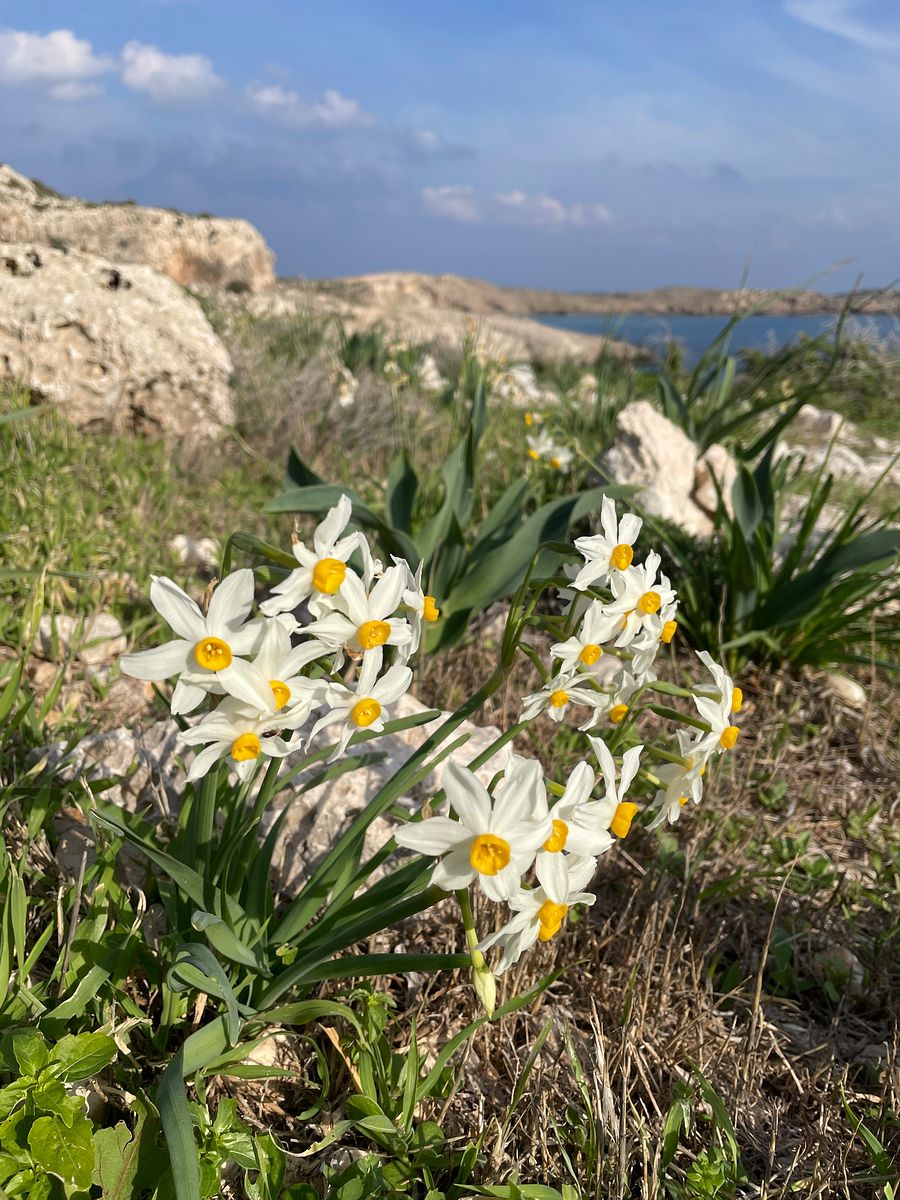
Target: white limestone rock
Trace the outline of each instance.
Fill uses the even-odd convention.
[[[101,258],[29,244],[0,242],[0,378],[21,384],[38,397],[57,403],[62,414],[78,426],[99,424],[121,431],[157,432],[193,439],[209,438],[235,419],[228,382],[233,368],[227,352],[211,328],[199,304],[174,282],[146,266],[117,264]]]

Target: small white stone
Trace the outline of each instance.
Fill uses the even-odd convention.
[[[852,707],[859,710],[863,709],[867,706],[868,700],[866,692],[860,684],[847,676],[837,673],[827,673],[826,680],[830,691],[840,699]]]

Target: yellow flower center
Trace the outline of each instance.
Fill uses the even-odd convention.
[[[664,623],[660,638],[663,643],[670,644],[677,630],[677,621],[673,620],[669,620]]]
[[[683,807],[688,803],[689,799],[687,796],[681,796],[678,801],[679,805]]]
[[[230,646],[224,641],[215,637],[207,637],[198,642],[194,648],[194,656],[199,666],[207,670],[216,671],[222,670],[231,665],[233,655]]]
[[[569,830],[567,823],[559,819],[554,818],[552,821],[553,831],[548,839],[544,843],[542,848],[546,851],[553,853],[560,852],[564,849],[566,844]]]
[[[318,561],[313,570],[312,582],[314,587],[318,592],[331,595],[337,592],[345,579],[347,568],[346,563],[338,559],[332,558],[325,558]]]
[[[661,596],[656,592],[651,590],[643,594],[638,601],[636,606],[639,611],[646,615],[651,615],[656,613],[662,605]]]
[[[359,700],[352,708],[350,714],[351,720],[359,727],[366,728],[378,719],[382,711],[382,707],[378,700],[373,697],[368,697]]]
[[[609,719],[614,724],[619,724],[624,718],[629,710],[627,705],[621,703],[612,707],[609,712]]]
[[[291,692],[288,686],[279,680],[270,680],[269,682],[274,698],[276,709],[281,709],[287,704],[291,697]]]
[[[564,707],[569,702],[569,694],[564,690],[557,690],[552,693],[549,698],[549,703],[551,707],[558,708]]]
[[[440,611],[436,604],[435,597],[430,595],[424,595],[423,619],[427,622],[435,622],[439,619]]]
[[[528,455],[531,459],[535,461],[539,459],[539,453],[535,449],[531,448],[528,451]]]
[[[602,655],[602,649],[598,644],[590,643],[583,647],[579,656],[579,661],[586,666],[593,666]]]
[[[721,746],[725,749],[730,749],[734,747],[738,738],[740,730],[737,726],[729,725],[722,733],[720,739]]]
[[[562,466],[561,461],[558,457],[554,457],[550,459],[550,464],[553,468],[558,469]]]
[[[534,415],[530,412],[525,412],[524,419],[526,426],[530,427],[534,425],[535,421]]]
[[[491,834],[483,834],[476,837],[472,844],[470,852],[470,865],[479,873],[491,876],[495,875],[509,864],[511,857],[511,849],[509,843],[501,837]]]
[[[741,710],[743,702],[743,694],[742,689],[734,686],[731,705],[731,713],[737,713]]]
[[[253,733],[245,733],[236,738],[231,747],[231,756],[237,763],[258,758],[261,752],[261,745],[258,736]]]
[[[621,571],[625,571],[631,565],[634,555],[633,546],[623,543],[615,546],[610,557],[610,562],[613,567]]]
[[[362,624],[357,631],[357,637],[362,649],[367,650],[381,646],[387,642],[391,634],[391,626],[384,620],[371,620]]]
[[[626,837],[630,830],[632,822],[638,810],[638,806],[630,802],[623,802],[618,805],[609,830],[618,838],[622,839]]]
[[[538,911],[537,916],[540,924],[540,928],[538,936],[540,941],[548,941],[558,932],[568,912],[568,905],[557,904],[548,898]]]

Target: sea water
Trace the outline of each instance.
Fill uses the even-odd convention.
[[[534,318],[546,325],[575,332],[609,336],[644,348],[656,355],[664,354],[667,342],[674,341],[681,346],[688,362],[695,362],[726,325],[729,318],[718,315],[624,314],[569,314],[539,314]],[[737,353],[745,349],[773,352],[783,346],[794,342],[803,334],[813,337],[833,333],[838,319],[834,314],[820,315],[754,315],[746,317],[733,328],[729,340],[729,353]],[[867,339],[878,345],[900,346],[900,316],[878,314],[869,316],[852,316],[845,323],[845,336]]]

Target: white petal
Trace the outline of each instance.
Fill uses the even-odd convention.
[[[321,557],[330,556],[330,552],[350,521],[352,513],[352,503],[348,495],[343,494],[336,505],[331,508],[316,529],[313,536],[314,544]]]
[[[375,697],[383,704],[392,704],[409,690],[412,680],[412,670],[400,664],[395,664],[388,671],[381,680],[377,682],[373,690]]]
[[[206,633],[203,616],[197,604],[180,588],[171,579],[153,576],[151,585],[150,596],[152,604],[175,632],[181,637],[194,644]]]
[[[194,683],[189,682],[182,678],[175,685],[170,703],[170,709],[173,715],[182,715],[192,712],[210,693],[207,689]]]
[[[254,593],[254,582],[252,569],[244,568],[230,574],[214,589],[209,605],[207,615],[207,631],[214,636],[222,636],[218,631],[223,630],[230,634],[243,624],[249,613],[253,603]]]
[[[192,644],[180,639],[171,641],[153,649],[124,655],[119,661],[123,673],[137,679],[149,681],[164,680],[185,670]]]
[[[369,611],[380,619],[394,613],[399,604],[406,581],[404,571],[400,568],[395,566],[388,569],[371,592],[369,599]]]
[[[469,859],[469,851],[466,846],[452,851],[438,863],[432,875],[432,882],[446,891],[453,891],[468,887],[477,874],[471,866]]]
[[[630,748],[623,754],[619,787],[619,795],[624,796],[638,771],[640,764],[640,757],[643,750],[643,745],[638,745]]]
[[[541,766],[538,760],[515,757],[506,769],[504,777],[496,788],[491,830],[500,833],[521,823],[529,821],[536,812],[546,811],[546,788]]]
[[[260,646],[268,624],[264,619],[257,618],[241,626],[226,631],[226,639],[235,655],[247,655],[256,653]]]
[[[444,773],[443,782],[450,805],[459,816],[463,824],[474,834],[489,832],[491,822],[491,804],[490,797],[482,783],[466,768],[451,759],[447,764]]]
[[[573,902],[571,898],[573,892],[582,892],[590,882],[597,870],[597,860],[595,856],[573,857],[568,858],[567,867],[569,894],[569,903]]]
[[[478,883],[482,891],[491,899],[497,901],[507,900],[512,897],[521,884],[521,872],[516,869],[515,861],[511,861],[508,865],[494,875],[478,874]]]
[[[619,537],[622,543],[633,545],[637,538],[642,526],[642,519],[632,513],[626,513],[622,518],[619,524]]]
[[[464,825],[447,817],[437,816],[422,821],[405,825],[394,834],[397,844],[424,854],[436,857],[472,841],[472,833]]]
[[[538,880],[549,898],[556,904],[565,904],[567,900],[569,889],[568,871],[564,855],[560,853],[550,853],[542,852],[537,857],[536,871]]]
[[[227,743],[218,742],[209,746],[195,756],[192,761],[187,777],[188,781],[195,781],[206,775],[215,763],[227,754],[229,747]]]
[[[255,666],[235,657],[230,666],[216,673],[217,679],[227,694],[264,713],[272,712],[274,706],[274,696],[269,681],[263,677]]]

